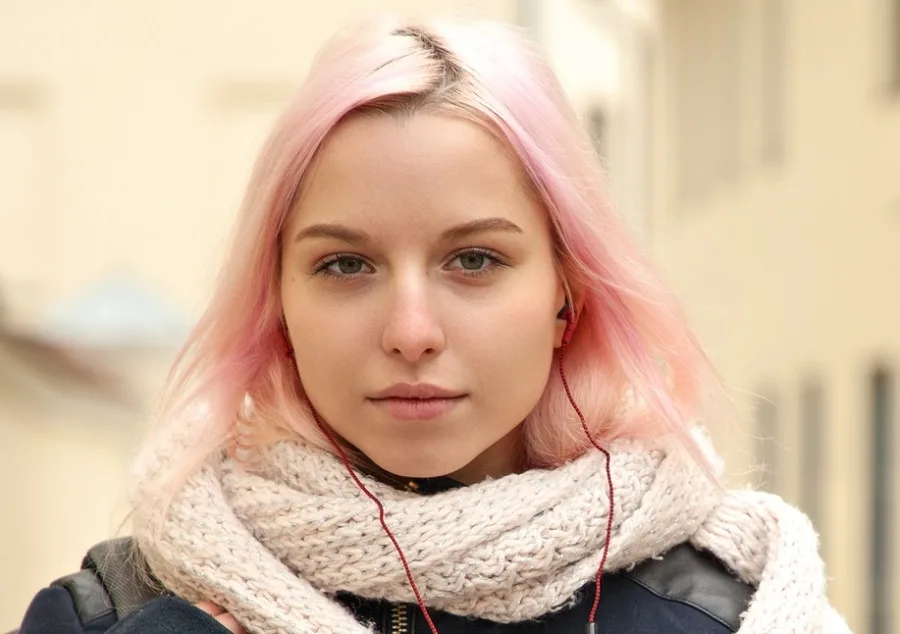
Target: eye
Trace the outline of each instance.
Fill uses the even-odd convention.
[[[328,259],[323,262],[315,269],[314,274],[318,274],[338,278],[353,278],[372,271],[372,267],[360,257],[349,255],[338,255]]]
[[[467,249],[454,255],[447,267],[452,270],[458,270],[468,276],[477,276],[486,275],[498,269],[498,268],[507,266],[499,256],[490,251],[482,249]],[[453,264],[458,262],[458,267]]]
[[[487,257],[484,253],[472,251],[458,256],[459,261],[462,268],[468,271],[474,271],[482,269],[488,261]]]

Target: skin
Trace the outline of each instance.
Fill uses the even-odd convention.
[[[521,423],[542,396],[550,373],[554,348],[560,345],[564,323],[556,317],[566,297],[555,259],[547,214],[525,184],[521,171],[500,142],[480,125],[452,115],[421,113],[409,116],[355,115],[338,125],[319,152],[284,231],[280,285],[285,322],[305,392],[321,418],[343,440],[381,468],[402,477],[451,476],[464,484],[521,470]],[[401,420],[372,396],[396,383],[433,384],[459,395],[445,413],[427,420]]]
[[[215,619],[229,631],[235,634],[246,634],[246,630],[241,626],[235,618],[222,607],[210,601],[204,601],[194,605],[199,609],[206,613]]]

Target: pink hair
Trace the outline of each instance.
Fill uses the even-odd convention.
[[[360,110],[413,113],[426,108],[439,109],[475,119],[504,141],[546,209],[554,229],[561,272],[572,292],[579,319],[566,359],[567,379],[595,437],[605,444],[616,438],[677,434],[696,452],[687,430],[700,412],[705,389],[722,387],[669,289],[658,277],[609,201],[601,171],[583,127],[549,66],[524,38],[505,26],[489,25],[420,27],[385,21],[367,24],[337,37],[323,52],[263,146],[246,193],[230,251],[210,303],[174,365],[155,418],[158,430],[172,432],[202,403],[203,429],[188,454],[174,458],[166,475],[170,492],[212,452],[268,442],[278,437],[297,435],[331,451],[311,416],[290,357],[286,356],[278,284],[281,234],[307,169],[325,138],[349,114]],[[555,466],[581,454],[590,446],[567,399],[560,378],[554,372],[539,403],[524,423],[528,464],[535,467]]]

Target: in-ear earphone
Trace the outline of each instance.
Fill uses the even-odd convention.
[[[563,306],[557,314],[557,319],[564,319],[566,323],[565,329],[562,338],[562,346],[564,347],[568,345],[572,338],[577,321],[577,317],[567,297]]]

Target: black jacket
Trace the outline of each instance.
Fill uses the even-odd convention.
[[[200,610],[152,585],[135,564],[130,552],[130,539],[121,539],[97,545],[85,558],[83,571],[60,579],[36,595],[27,612],[18,634],[226,634],[226,629]],[[753,589],[735,579],[713,558],[684,543],[657,560],[649,560],[629,572],[606,575],[597,618],[599,632],[639,634],[723,634],[736,631]],[[438,611],[430,611],[440,634],[583,634],[594,593],[593,583],[583,587],[574,606],[548,615],[534,622],[503,624],[463,618]],[[335,597],[362,621],[372,623],[381,634],[429,634],[427,626],[417,606],[368,600],[348,594]]]
[[[18,634],[228,634],[226,629],[211,617],[182,600],[168,595],[162,587],[153,582],[148,569],[136,563],[129,537],[102,543],[88,553],[79,572],[61,579],[37,594],[27,612]],[[643,562],[630,571],[605,575],[597,617],[598,632],[621,634],[725,634],[736,631],[752,594],[752,588],[736,579],[713,557],[684,543],[659,558]],[[596,586],[591,582],[582,588],[572,606],[530,622],[507,624],[465,618],[435,610],[429,611],[440,634],[584,634]],[[371,623],[379,634],[431,634],[416,604],[392,604],[347,594],[334,596],[362,622]],[[446,478],[416,480],[414,489],[427,495],[460,485]],[[411,483],[390,482],[400,487]]]

